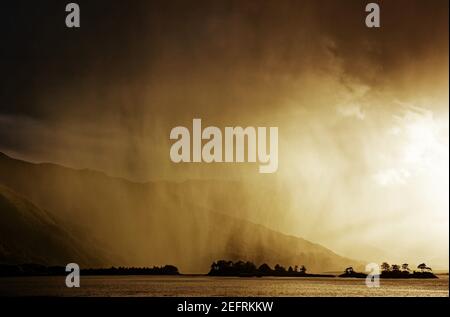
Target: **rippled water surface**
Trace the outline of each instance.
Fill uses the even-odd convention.
[[[51,296],[202,296],[403,296],[449,296],[449,284],[448,275],[442,275],[437,279],[420,279],[394,280],[384,279],[380,280],[380,288],[368,288],[363,279],[325,278],[229,278],[194,276],[95,276],[81,277],[81,288],[65,288],[65,277],[0,278],[0,295]]]

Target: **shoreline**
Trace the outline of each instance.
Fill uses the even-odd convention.
[[[270,276],[272,275],[264,276],[213,276],[206,274],[185,273],[187,274],[178,274],[174,275],[166,274],[85,274],[80,276],[87,277],[153,277],[168,278],[172,277],[174,278],[178,277],[183,278],[201,278],[222,279],[226,278],[233,279],[255,279],[253,280],[262,279],[326,279],[333,280],[331,279],[348,280],[361,280],[365,278],[361,277],[347,277],[320,275],[318,274],[314,276]],[[441,279],[449,276],[449,273],[437,273],[436,278],[404,277],[379,277],[383,280],[418,280]],[[25,278],[48,277],[64,277],[67,275],[57,274],[49,275],[39,274],[35,275],[18,275],[0,276],[0,279],[17,278]]]

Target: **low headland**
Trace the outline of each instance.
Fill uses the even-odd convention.
[[[99,268],[94,268],[80,269],[80,275],[90,276],[95,275],[99,276],[102,275],[180,275],[178,268],[172,265],[166,265],[160,267],[156,266],[152,267],[121,267]],[[27,276],[64,276],[68,274],[64,266],[47,266],[36,264],[10,265],[4,265],[0,264],[0,277]]]

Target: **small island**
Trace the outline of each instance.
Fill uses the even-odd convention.
[[[314,274],[306,273],[307,269],[304,265],[296,266],[289,266],[288,269],[278,264],[275,265],[273,269],[265,263],[257,267],[254,263],[247,261],[246,262],[242,261],[233,262],[233,261],[220,260],[211,264],[211,268],[208,274],[210,276],[224,276],[247,277],[319,277],[335,277],[334,275],[320,274]]]
[[[430,278],[439,278],[431,271],[433,270],[424,263],[419,264],[416,268],[420,271],[413,271],[409,268],[409,264],[405,263],[400,266],[396,264],[391,265],[384,261],[381,266],[381,274],[378,276],[381,278],[402,279],[415,278],[419,279]],[[339,277],[346,278],[366,278],[367,274],[359,272],[354,271],[353,267],[349,267],[345,269],[344,274],[339,275]]]

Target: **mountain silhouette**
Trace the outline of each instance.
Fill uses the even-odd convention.
[[[54,217],[44,210],[39,208],[29,201],[4,186],[0,185],[0,263],[10,263],[14,264],[31,263],[38,263],[46,265],[57,265],[65,263],[77,262],[81,265],[89,265],[96,266],[102,263],[106,259],[101,257],[102,252],[93,247],[85,247],[89,244],[87,240],[82,241],[79,236],[75,236],[63,228]]]
[[[41,229],[41,235],[37,237],[29,235],[21,217],[13,214],[23,212],[13,203],[9,203],[8,213],[0,212],[0,223],[2,227],[12,223],[22,227],[21,231],[8,231],[3,247],[13,245],[14,238],[38,245],[45,250],[50,244],[45,234],[59,236],[58,240],[68,246],[62,250],[58,247],[52,248],[53,255],[45,260],[45,251],[34,255],[32,249],[28,247],[30,259],[41,258],[47,262],[57,260],[64,264],[68,255],[72,255],[73,261],[86,262],[87,266],[102,265],[147,266],[171,263],[177,266],[181,272],[206,273],[212,261],[219,258],[234,260],[244,259],[256,263],[295,265],[305,264],[311,272],[332,271],[360,263],[340,256],[324,247],[301,238],[280,233],[244,219],[251,204],[245,205],[246,199],[239,187],[240,182],[190,181],[181,183],[164,181],[159,182],[137,183],[120,178],[110,177],[103,173],[90,170],[78,170],[48,163],[36,164],[18,160],[0,153],[0,182],[7,193],[15,192],[32,205],[37,219],[47,219]],[[16,259],[20,263],[20,246],[9,252],[6,260]],[[88,255],[93,253],[100,255],[96,258]]]

